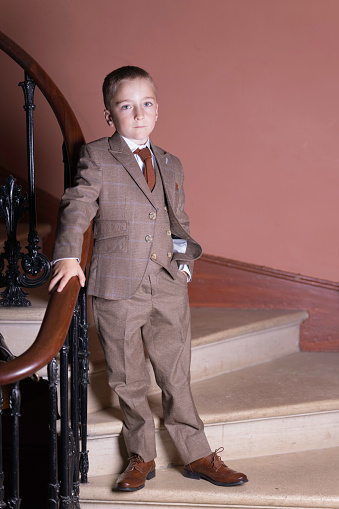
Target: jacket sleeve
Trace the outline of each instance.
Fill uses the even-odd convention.
[[[57,228],[52,259],[54,260],[62,258],[81,258],[83,235],[98,210],[98,200],[102,185],[102,170],[96,158],[95,150],[89,145],[82,147],[76,176],[74,186],[66,189],[61,200],[58,216]]]

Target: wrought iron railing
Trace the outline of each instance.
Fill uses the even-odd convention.
[[[11,444],[11,486],[6,490],[7,479],[2,467],[1,424],[0,418],[0,509],[4,507],[19,509],[20,505],[19,478],[19,448],[20,380],[26,379],[48,364],[49,406],[49,464],[48,499],[44,507],[51,509],[75,509],[79,507],[79,474],[82,482],[86,482],[88,469],[87,438],[88,328],[86,314],[86,294],[76,277],[71,279],[62,292],[53,291],[49,299],[45,315],[36,339],[30,348],[20,356],[14,358],[8,353],[0,367],[0,387],[11,384],[10,403],[13,420]],[[64,139],[63,149],[66,180],[68,184],[73,181],[79,150],[84,141],[80,127],[71,109],[59,89],[33,58],[0,31],[0,48],[21,66],[25,73],[25,95],[31,96],[31,92],[35,85],[40,89],[52,108],[59,123]],[[15,263],[22,259],[22,268],[29,276],[16,273],[18,287],[31,286],[32,276],[38,275],[38,279],[45,279],[48,271],[44,266],[36,238],[34,182],[33,127],[27,121],[28,168],[33,169],[33,174],[29,179],[29,195],[34,203],[30,218],[31,243],[27,255],[19,254]],[[81,260],[81,267],[85,270],[91,238],[91,225],[84,236]],[[60,441],[57,432],[58,405],[57,396],[58,373],[59,369],[56,355],[60,350]],[[26,111],[27,117],[32,117],[33,107],[32,97],[27,97]],[[69,390],[68,366],[71,367],[71,386]],[[3,399],[2,392],[0,389],[0,415],[2,411]],[[14,183],[9,180],[6,185],[11,187]],[[67,397],[70,391],[71,397],[70,405]],[[6,347],[2,347],[2,353],[6,352]]]

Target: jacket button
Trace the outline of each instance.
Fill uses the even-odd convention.
[[[149,218],[153,220],[157,219],[156,218],[156,213],[154,212],[150,212],[149,214]]]
[[[167,230],[166,232],[169,237],[171,234],[171,230]]]
[[[167,206],[164,206],[164,210],[167,211]]]
[[[147,235],[145,238],[146,242],[152,242],[152,240],[153,240],[151,235]]]
[[[170,252],[167,253],[168,258],[171,258],[172,257],[172,253]]]
[[[152,260],[156,260],[157,256],[154,252],[153,254],[152,252],[151,257]]]

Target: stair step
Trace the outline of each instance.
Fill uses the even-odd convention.
[[[275,455],[233,461],[230,467],[247,474],[249,482],[241,486],[229,487],[219,487],[203,480],[198,481],[184,478],[182,467],[157,469],[155,478],[147,482],[144,489],[134,492],[121,492],[114,490],[117,476],[90,477],[88,484],[80,485],[80,501],[82,509],[101,509],[118,508],[131,509],[137,507],[141,509],[161,509],[173,507],[177,509],[195,508],[262,509],[287,509],[292,508],[311,509],[339,508],[339,448],[323,449],[303,452]]]
[[[192,324],[192,345],[191,378],[192,382],[200,381],[221,374],[271,360],[298,351],[299,331],[301,322],[309,316],[306,311],[236,309],[214,308],[191,308]],[[103,355],[94,327],[89,329],[90,343],[90,368],[89,405],[88,409],[89,413],[95,412],[103,408],[117,405],[117,399],[108,386],[107,377]],[[151,380],[150,394],[158,393],[160,390],[156,383],[150,362],[146,360]]]
[[[299,352],[272,361],[233,372],[192,384],[192,391],[199,414],[204,422],[206,434],[213,449],[223,446],[227,452],[227,460],[241,458],[300,451],[317,448],[327,448],[339,446],[339,374],[338,369],[339,353],[303,353]],[[121,471],[127,459],[121,431],[122,425],[122,416],[118,406],[88,415],[88,448],[90,452],[90,475],[110,475]],[[157,462],[159,467],[166,467],[170,464],[176,465],[182,463],[162,422],[161,394],[154,394],[148,397],[156,423]]]

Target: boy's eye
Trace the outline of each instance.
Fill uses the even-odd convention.
[[[123,105],[122,108],[124,110],[128,109],[131,107],[128,105]]]
[[[144,104],[144,105],[148,107],[151,106],[152,106],[152,102],[149,102],[149,101]]]

